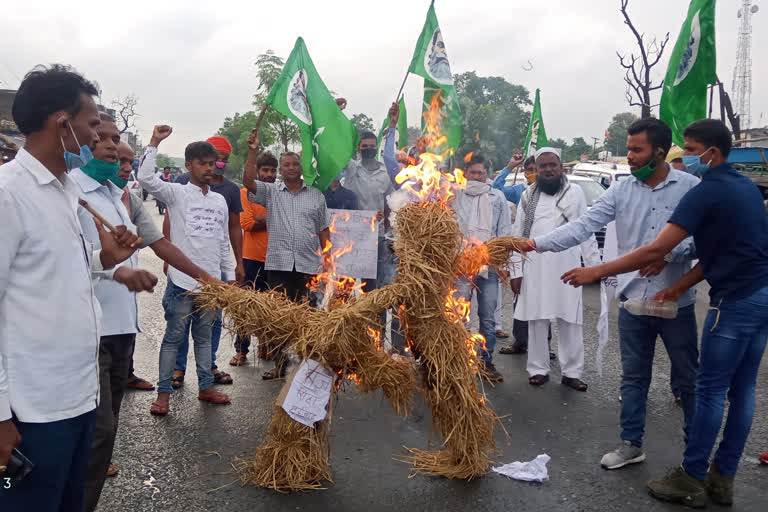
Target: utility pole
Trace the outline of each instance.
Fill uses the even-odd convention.
[[[599,139],[599,137],[591,137],[593,140],[593,151],[592,153],[597,160],[596,147],[597,142]]]
[[[751,54],[752,26],[751,19],[753,14],[757,13],[759,9],[757,5],[752,5],[752,0],[742,0],[742,5],[737,14],[739,22],[736,64],[734,70],[732,89],[734,100],[734,109],[739,117],[741,130],[748,130],[751,126],[752,65]]]

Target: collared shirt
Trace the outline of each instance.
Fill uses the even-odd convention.
[[[653,189],[633,176],[612,185],[591,208],[577,219],[547,235],[534,238],[538,252],[554,251],[558,252],[577,245],[612,221],[616,221],[618,258],[655,240],[659,232],[666,224],[683,196],[700,182],[697,177],[671,168],[667,178]],[[670,260],[659,275],[652,277],[640,277],[638,271],[618,275],[617,296],[623,295],[630,298],[650,299],[658,292],[672,285],[691,269],[691,262],[695,255],[693,239],[689,237],[676,247],[670,255]],[[691,288],[680,297],[678,304],[682,307],[695,303],[695,288]]]
[[[168,206],[171,240],[192,262],[213,276],[223,275],[223,280],[235,280],[234,263],[229,252],[229,211],[223,196],[210,190],[205,194],[199,186],[191,184],[168,183],[161,180],[153,171],[157,155],[157,147],[147,146],[139,170],[138,179],[143,188]],[[198,281],[170,265],[167,277],[175,284],[189,291],[195,291],[199,289]]]
[[[132,334],[140,332],[138,325],[138,309],[135,292],[130,291],[126,286],[111,279],[97,279],[93,286],[101,306],[103,315],[101,336]],[[79,195],[107,220],[114,225],[125,225],[129,231],[137,232],[121,199],[124,192],[107,179],[105,186],[87,175],[80,169],[73,169],[68,177],[80,187]],[[78,217],[82,231],[87,241],[95,248],[101,248],[97,229],[93,221],[93,217],[84,207],[78,206]],[[115,268],[123,266],[134,268],[138,267],[138,255],[136,251],[130,258],[119,264]],[[110,277],[114,274],[114,268],[106,277]]]
[[[509,209],[506,200],[499,190],[491,188],[488,193],[493,209],[492,216],[491,237],[506,236],[511,235],[512,231],[512,226]],[[466,232],[468,220],[472,214],[473,197],[468,195],[462,190],[457,190],[455,203],[454,203],[462,233],[466,236]]]
[[[98,357],[101,311],[92,287],[91,270],[101,270],[98,253],[93,253],[83,234],[78,220],[76,198],[80,188],[65,175],[60,181],[34,157],[22,148],[14,160],[0,169],[0,214],[3,224],[0,234],[0,421],[8,420],[13,412],[20,422],[46,423],[75,417],[95,409],[99,400]]]
[[[496,177],[493,181],[492,185],[494,189],[500,190],[504,195],[508,201],[513,203],[518,206],[526,185],[523,183],[506,187],[505,182],[506,178],[511,171],[505,167]]]
[[[322,266],[318,233],[330,226],[330,220],[324,196],[318,189],[303,184],[296,194],[292,193],[282,181],[278,183],[268,183],[257,181],[257,192],[248,194],[248,200],[266,207],[267,211],[267,230],[269,237],[265,266],[265,270],[288,271],[294,270],[307,274],[316,274]]]
[[[391,182],[390,176],[382,163],[377,162],[377,168],[371,171],[362,165],[361,161],[351,160],[344,169],[346,176],[344,183],[344,187],[354,193],[357,198],[357,205],[360,210],[384,211],[386,204],[386,198],[394,189]]]
[[[325,193],[326,204],[329,209],[338,209],[357,210],[357,198],[354,193],[341,185],[339,185],[335,191],[329,187]]]

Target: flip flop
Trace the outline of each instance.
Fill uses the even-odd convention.
[[[533,385],[534,386],[540,386],[544,384],[549,381],[549,375],[535,375],[529,378],[529,384]]]
[[[183,386],[184,378],[184,374],[181,375],[172,377],[172,388],[177,389]]]
[[[163,416],[167,415],[169,411],[169,402],[160,402],[156,400],[151,404],[150,411],[151,415]]]
[[[561,384],[562,384],[578,391],[586,392],[589,386],[578,378],[571,378],[563,376],[561,380]]]
[[[126,384],[126,388],[135,389],[145,391],[151,391],[155,389],[154,385],[144,379],[140,378],[136,376],[134,376],[128,380]]]
[[[214,392],[210,394],[205,396],[198,395],[198,400],[202,401],[206,401],[215,404],[228,404],[232,401],[229,396],[225,394],[217,392]]]
[[[233,384],[233,379],[228,373],[219,371],[219,372],[213,374],[214,378],[214,384],[220,384],[229,385]]]
[[[229,364],[232,366],[242,366],[247,364],[247,354],[238,353],[230,360]]]

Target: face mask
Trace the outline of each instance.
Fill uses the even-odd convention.
[[[60,137],[61,143],[64,150],[63,156],[67,170],[71,170],[77,168],[82,168],[94,158],[90,147],[86,146],[80,146],[71,124],[68,123],[71,131],[79,148],[79,154],[75,154],[67,150],[63,141],[63,137]]]
[[[84,173],[96,181],[102,183],[108,180],[112,180],[117,175],[120,166],[118,162],[112,163],[93,158],[85,165],[80,168]]]
[[[215,165],[218,169],[223,169],[226,167],[227,163],[228,162],[221,161],[217,161],[216,160]]]
[[[362,158],[362,159],[366,160],[370,160],[375,159],[377,150],[375,149],[377,148],[365,148],[360,150]]]
[[[125,180],[116,175],[112,177],[111,176],[110,180],[113,184],[117,186],[118,188],[123,189],[125,188],[128,182]]]
[[[535,183],[536,181],[536,177],[537,177],[535,173],[530,173],[532,174],[526,174],[525,177],[529,185]]]
[[[701,157],[710,150],[706,150],[705,152],[699,155],[683,155],[682,159],[688,173],[700,177],[709,169],[709,162],[705,164],[701,162]]]

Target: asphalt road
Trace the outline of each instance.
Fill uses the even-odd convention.
[[[231,511],[292,510],[325,511],[443,510],[666,511],[680,508],[650,499],[644,484],[680,462],[682,451],[682,411],[674,405],[669,386],[669,365],[662,343],[658,341],[653,380],[649,395],[645,445],[647,462],[611,472],[600,469],[601,456],[618,445],[620,371],[615,310],[611,320],[611,342],[606,350],[603,377],[598,377],[594,361],[597,344],[596,322],[599,310],[598,287],[585,288],[585,329],[587,394],[561,387],[558,367],[553,368],[553,379],[540,389],[528,386],[524,357],[495,354],[494,359],[506,381],[487,391],[489,401],[502,420],[496,431],[497,463],[530,460],[543,453],[550,455],[550,480],[541,484],[518,482],[493,473],[469,482],[422,476],[409,477],[409,466],[392,458],[405,452],[404,447],[438,447],[439,436],[430,435],[430,413],[421,401],[408,419],[396,416],[380,394],[366,395],[351,389],[337,395],[331,433],[332,481],[326,490],[285,495],[242,484],[232,470],[232,459],[250,455],[260,442],[269,418],[271,403],[283,384],[260,379],[267,367],[250,361],[248,366],[233,368],[227,364],[233,353],[231,334],[225,333],[218,353],[219,365],[234,377],[233,386],[220,386],[233,397],[231,406],[215,406],[197,401],[195,372],[188,372],[184,388],[172,394],[170,415],[161,419],[148,414],[155,393],[129,391],[123,403],[119,433],[113,461],[121,467],[120,475],[107,481],[100,503],[99,511],[198,511],[218,509]],[[768,365],[763,364],[758,379],[757,413],[736,482],[734,511],[768,511],[768,466],[759,466],[757,456],[768,449]],[[161,302],[166,280],[162,278],[154,293],[139,296],[140,322],[144,332],[138,335],[135,366],[138,374],[156,383],[159,347],[165,327]],[[141,265],[162,277],[162,264],[149,249],[140,252]],[[706,312],[706,291],[700,290],[697,313],[700,326]],[[511,294],[505,293],[505,329],[511,331]]]

